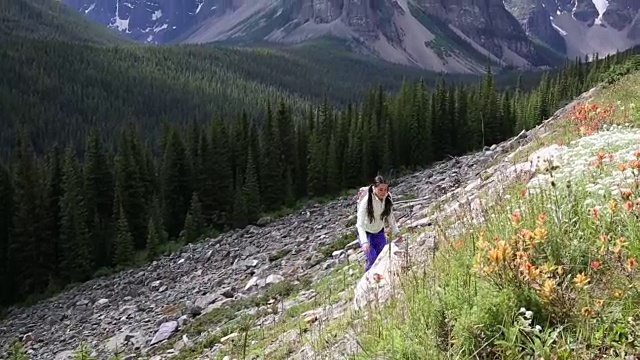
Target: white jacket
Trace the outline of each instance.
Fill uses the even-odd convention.
[[[358,203],[356,228],[358,232],[360,244],[368,244],[368,240],[365,232],[373,233],[377,233],[383,229],[385,224],[381,219],[381,213],[383,212],[385,200],[379,200],[375,193],[371,194],[374,213],[374,221],[370,223],[367,213],[367,203],[369,195],[367,193]],[[394,236],[399,232],[394,215],[392,210],[387,219],[392,235]]]

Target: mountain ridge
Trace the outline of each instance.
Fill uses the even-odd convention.
[[[533,69],[559,65],[564,57],[581,57],[598,52],[602,56],[640,44],[640,23],[637,4],[623,0],[611,0],[607,5],[601,0],[505,0],[493,0],[475,3],[470,0],[395,0],[391,1],[315,0],[279,0],[274,2],[266,0],[189,0],[178,5],[174,0],[63,0],[66,4],[105,26],[117,29],[137,41],[159,44],[232,42],[241,45],[262,41],[286,44],[293,44],[324,36],[336,37],[348,41],[353,51],[397,63],[439,72],[460,73],[482,73],[487,61],[504,68]],[[613,41],[604,41],[613,36]]]

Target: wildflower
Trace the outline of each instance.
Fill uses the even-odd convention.
[[[624,237],[620,237],[616,242],[615,245],[612,250],[613,254],[618,258],[620,258],[620,252],[625,245],[626,247],[627,242],[626,242]]]
[[[525,262],[520,268],[520,271],[525,281],[536,281],[540,276],[540,269],[533,265],[529,262]]]
[[[597,207],[593,207],[595,208],[592,208],[592,217],[595,219],[599,218],[599,211]]]
[[[542,298],[546,300],[550,299],[553,294],[553,293],[556,288],[555,280],[547,278],[544,283],[540,291]]]
[[[625,206],[626,210],[630,211],[633,210],[633,202],[631,201],[626,201]]]
[[[593,313],[592,309],[589,307],[583,307],[581,310],[581,314],[585,317],[591,317]]]
[[[498,264],[503,262],[510,258],[511,254],[511,246],[503,240],[499,240],[493,249],[489,250],[488,257],[494,264]]]
[[[513,226],[516,227],[521,223],[521,216],[519,212],[514,212],[513,214],[512,212],[511,218]]]
[[[613,296],[617,299],[619,299],[623,297],[624,295],[624,291],[620,289],[615,289],[613,293]]]
[[[594,304],[596,307],[597,308],[602,308],[602,307],[604,304],[604,300],[600,299],[596,299],[594,302]]]
[[[525,197],[527,192],[527,190],[528,189],[524,188],[520,190],[520,195],[521,197]]]
[[[599,261],[595,260],[594,259],[591,263],[591,268],[595,270],[597,270],[600,266],[600,265]]]
[[[541,227],[537,227],[534,231],[534,238],[539,241],[545,239],[547,235],[547,231],[546,229]]]
[[[585,287],[590,280],[589,277],[588,277],[582,273],[580,273],[574,278],[574,282],[578,288],[582,288]]]
[[[634,268],[635,268],[637,264],[636,260],[632,257],[629,257],[627,261],[627,265],[626,265],[628,270],[630,271]]]
[[[616,200],[612,199],[611,199],[608,204],[609,209],[611,212],[615,212],[617,208],[618,204]]]
[[[526,252],[522,251],[518,251],[516,254],[516,258],[518,262],[522,262],[526,261],[529,257],[529,254]]]
[[[609,240],[609,236],[605,234],[601,234],[600,236],[599,234],[599,240],[603,242],[607,242]]]
[[[632,195],[632,191],[629,189],[622,189],[620,193],[623,200],[630,200],[630,199]]]

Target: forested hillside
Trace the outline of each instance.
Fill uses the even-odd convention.
[[[263,120],[267,100],[283,99],[297,115],[312,103],[322,102],[325,97],[332,104],[345,105],[359,100],[371,89],[381,85],[386,91],[396,91],[404,80],[416,81],[423,78],[427,86],[435,85],[436,75],[408,68],[355,58],[347,52],[337,51],[333,44],[320,43],[285,49],[256,48],[246,49],[206,46],[94,46],[67,42],[23,39],[0,44],[0,101],[0,154],[5,158],[20,125],[27,126],[36,151],[40,153],[52,144],[73,145],[80,151],[82,140],[94,125],[109,148],[119,129],[125,122],[131,122],[153,142],[157,140],[162,121],[184,124],[193,121],[203,125],[215,116],[240,117],[244,111]],[[446,77],[468,83],[477,81],[476,77]]]
[[[353,54],[343,42],[328,38],[293,46],[260,44],[249,48],[204,45],[200,46],[148,46],[136,44],[122,44],[119,36],[90,22],[80,15],[51,0],[23,1],[4,2],[0,10],[0,34],[7,34],[0,42],[0,138],[0,159],[7,159],[21,125],[27,130],[36,154],[41,155],[52,145],[73,146],[76,151],[83,150],[82,142],[93,126],[110,150],[122,125],[130,121],[153,144],[157,144],[162,122],[185,124],[192,121],[203,125],[216,116],[238,119],[244,112],[262,122],[267,100],[275,102],[282,98],[297,116],[312,104],[321,102],[326,98],[331,105],[343,105],[360,100],[371,89],[381,85],[386,92],[396,92],[404,80],[413,81],[424,79],[426,86],[431,87],[440,75],[413,68],[395,65]],[[478,82],[477,76],[444,76],[445,80],[466,83]],[[506,87],[515,83],[513,73],[503,73],[495,81]],[[523,75],[523,86],[539,81],[539,72]]]
[[[0,3],[0,44],[20,38],[33,38],[43,40],[63,40],[78,43],[104,45],[126,44],[132,41],[118,33],[86,19],[73,10],[67,7],[59,1],[45,0],[5,0]]]
[[[190,118],[165,124],[157,142],[149,141],[145,127],[121,126],[111,128],[117,135],[117,149],[111,152],[103,141],[101,123],[96,123],[79,153],[70,148],[42,146],[43,139],[24,132],[17,137],[16,152],[10,162],[0,168],[0,276],[2,303],[8,304],[88,279],[98,271],[134,264],[142,258],[150,260],[158,256],[161,249],[173,243],[194,241],[208,230],[242,226],[260,219],[261,214],[291,206],[299,199],[337,194],[343,188],[363,185],[377,173],[421,167],[450,155],[462,154],[497,142],[538,123],[561,104],[603,78],[636,66],[629,52],[590,64],[571,62],[554,77],[544,75],[539,86],[528,93],[517,88],[508,92],[497,91],[491,74],[476,86],[461,86],[441,81],[432,90],[422,82],[405,83],[397,95],[389,96],[380,89],[371,92],[355,105],[340,110],[326,103],[318,106],[300,106],[303,115],[293,115],[294,104],[288,105],[284,100],[264,103],[265,120],[261,126],[251,115],[238,117],[214,116],[203,125]],[[101,113],[101,94],[94,94],[94,108],[80,108],[89,116]],[[64,128],[68,137],[78,136],[79,129],[71,126]],[[40,123],[53,129],[57,117]],[[253,103],[246,103],[243,114],[249,114]],[[118,93],[117,89],[103,85],[108,93]],[[34,149],[46,153],[44,157],[34,156]],[[120,123],[130,120],[124,112],[114,116],[124,116]]]

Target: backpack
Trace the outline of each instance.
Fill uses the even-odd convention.
[[[356,203],[356,207],[363,197],[367,196],[370,186],[366,186],[360,188],[355,198]]]

